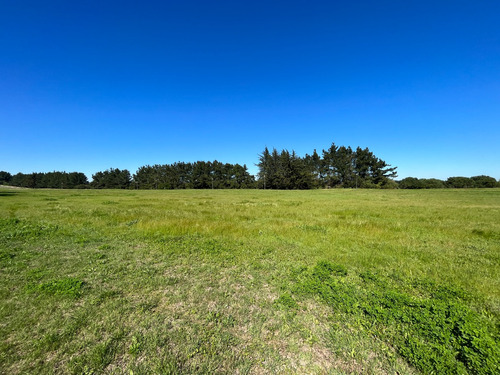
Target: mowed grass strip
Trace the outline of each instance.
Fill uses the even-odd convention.
[[[345,190],[289,191],[168,191],[20,190],[0,196],[0,322],[0,373],[304,373],[493,373],[497,371],[500,286],[500,189],[407,191]],[[321,277],[322,267],[330,271]]]

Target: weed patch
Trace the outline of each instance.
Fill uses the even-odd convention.
[[[85,283],[81,280],[73,278],[65,278],[39,284],[28,284],[26,289],[30,292],[37,292],[46,294],[51,295],[61,295],[76,298],[81,296]]]
[[[44,236],[50,236],[57,232],[58,226],[47,223],[33,223],[15,218],[11,219],[0,219],[0,237],[5,240],[28,239],[35,239]]]
[[[283,293],[276,301],[275,299],[275,304],[284,308],[289,309],[296,309],[300,306],[298,304],[292,296],[288,293]]]
[[[128,348],[129,355],[130,354],[135,356],[138,355],[143,349],[143,345],[144,347],[142,336],[138,335],[133,335],[135,336],[132,336],[131,342]]]
[[[498,328],[484,317],[466,306],[463,301],[465,292],[446,286],[442,286],[431,283],[409,283],[399,284],[386,277],[367,272],[347,277],[347,270],[342,266],[323,261],[317,263],[314,267],[295,272],[295,282],[292,288],[293,293],[299,296],[317,296],[337,312],[356,316],[364,328],[371,330],[374,336],[381,337],[394,347],[409,363],[425,373],[452,374],[460,373],[481,374],[495,374],[499,373],[500,354],[499,335]],[[420,290],[407,290],[409,284],[419,285]],[[283,305],[292,300],[291,295],[281,299]],[[421,289],[426,292],[423,298]]]

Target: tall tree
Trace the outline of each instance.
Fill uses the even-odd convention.
[[[350,187],[354,187],[355,183],[354,172],[354,160],[355,156],[350,146],[346,148],[345,146],[340,146],[337,150],[336,156],[334,160],[334,164],[337,171],[338,178],[340,186],[348,188]]]
[[[299,157],[294,151],[283,150],[279,153],[274,147],[271,153],[266,146],[263,153],[259,155],[259,175],[259,187],[275,189],[308,189],[318,187],[342,187],[346,188],[363,187],[395,187],[395,182],[391,179],[397,176],[396,167],[392,167],[384,161],[378,158],[367,148],[363,149],[359,147],[354,152],[351,147],[342,146],[338,147],[333,142],[328,149],[322,151],[322,159],[315,149],[312,155],[307,155],[303,158]]]
[[[323,175],[322,160],[315,148],[311,156],[306,154],[303,161],[307,170],[311,173],[312,177],[312,183],[311,187],[313,188],[320,187],[323,183]]]
[[[257,165],[259,169],[258,176],[259,180],[262,184],[258,186],[264,189],[271,188],[270,181],[270,176],[274,174],[274,167],[271,154],[266,146],[263,153],[259,155],[259,162]]]
[[[327,150],[323,150],[322,155],[323,155],[322,162],[322,167],[324,179],[325,186],[332,187],[338,185],[340,182],[338,175],[338,171],[336,167],[336,160],[338,147],[333,142]]]
[[[93,179],[91,186],[98,189],[125,189],[130,187],[131,181],[131,176],[129,171],[125,169],[121,170],[117,168],[111,168],[107,170],[95,173],[92,177]]]

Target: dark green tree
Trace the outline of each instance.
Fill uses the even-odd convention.
[[[379,186],[384,186],[389,180],[397,177],[397,173],[396,171],[397,167],[392,167],[381,159],[377,158],[372,167],[372,175],[373,183]]]
[[[475,184],[473,180],[469,178],[460,176],[458,177],[452,177],[448,178],[446,182],[446,186],[450,188],[474,188]]]
[[[408,177],[401,180],[398,185],[400,189],[420,189],[422,188],[422,184],[421,184],[419,179],[415,177]]]
[[[11,177],[10,185],[20,187],[28,187],[28,175],[22,173],[18,173]]]
[[[259,187],[275,189],[307,189],[319,187],[339,187],[350,188],[361,187],[394,188],[396,184],[392,179],[397,176],[396,167],[392,167],[384,161],[376,157],[368,148],[362,149],[358,147],[354,152],[351,147],[342,146],[338,147],[333,142],[328,149],[323,151],[321,159],[315,149],[312,155],[307,155],[303,158],[298,157],[294,151],[283,150],[279,153],[274,147],[271,153],[266,146],[263,153],[259,155],[259,175]]]
[[[324,183],[326,187],[334,187],[340,184],[339,172],[337,168],[337,160],[336,162],[338,147],[333,142],[330,147],[326,150],[322,150],[322,174],[324,177]]]
[[[355,155],[350,147],[341,146],[337,150],[334,161],[334,165],[337,172],[338,181],[340,186],[347,188],[355,187],[355,180],[354,165]]]
[[[307,155],[304,158],[304,163],[307,170],[311,173],[313,182],[311,187],[316,188],[321,187],[323,183],[323,175],[322,160],[315,148],[312,155],[305,154]]]
[[[224,164],[216,160],[212,162],[199,161],[194,163],[184,163],[182,162],[171,164],[147,166],[140,167],[134,175],[134,179],[133,183],[136,188],[143,189],[184,189],[188,188],[201,189],[247,188],[254,186],[254,178],[248,173],[246,165],[242,167],[238,164]]]
[[[12,175],[8,172],[4,171],[0,171],[0,184],[9,184],[12,178]]]
[[[259,183],[259,187],[264,189],[269,188],[268,181],[269,183],[269,176],[272,171],[270,170],[271,166],[271,154],[266,146],[263,153],[259,155],[259,161],[257,165],[259,169],[258,176]]]
[[[129,171],[125,169],[121,170],[117,168],[111,168],[104,171],[97,172],[92,176],[93,180],[91,183],[91,187],[98,189],[126,189],[130,187],[131,181],[131,176]]]
[[[474,182],[474,186],[478,188],[492,188],[496,187],[497,183],[497,182],[493,177],[482,175],[478,176],[474,176],[470,179]]]

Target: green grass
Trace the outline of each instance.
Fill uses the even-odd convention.
[[[0,373],[149,374],[249,373],[414,374],[437,373],[492,374],[499,373],[500,297],[500,189],[406,191],[402,190],[234,191],[159,191],[31,190],[0,188]]]

